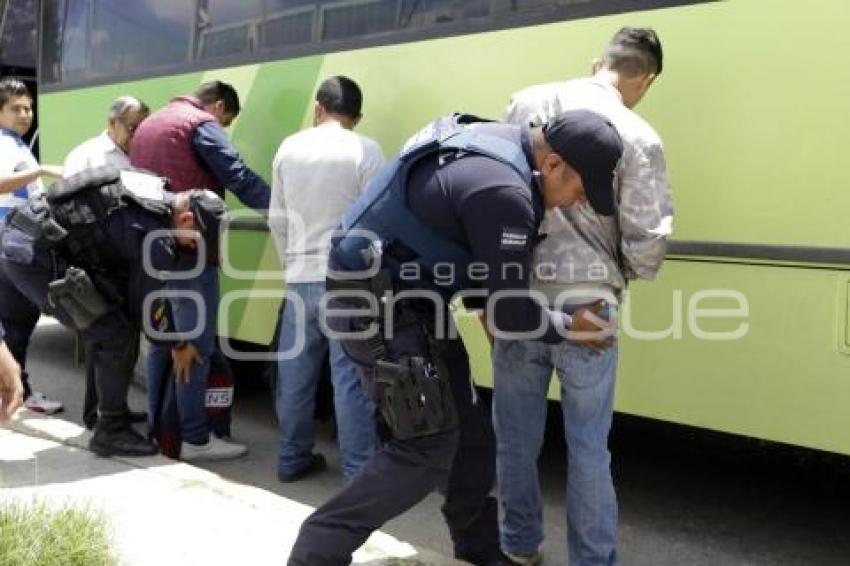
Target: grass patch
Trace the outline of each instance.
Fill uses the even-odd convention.
[[[0,504],[0,566],[114,566],[118,563],[110,544],[106,519],[101,513],[91,509],[70,506],[58,507],[49,506],[42,502],[27,504],[6,502]]]

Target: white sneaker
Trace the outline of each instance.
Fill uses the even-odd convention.
[[[48,415],[51,415],[63,411],[63,406],[61,402],[50,400],[47,396],[40,392],[33,391],[24,401],[24,405],[28,410]]]
[[[181,460],[189,462],[194,461],[206,461],[235,459],[245,455],[247,451],[247,446],[217,438],[214,434],[210,434],[207,444],[199,445],[183,442],[180,455]]]

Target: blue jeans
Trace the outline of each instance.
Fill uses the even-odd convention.
[[[547,393],[553,369],[560,379],[567,453],[567,546],[570,566],[617,565],[616,544],[617,505],[611,472],[608,439],[612,419],[617,353],[616,344],[600,354],[567,342],[551,346],[540,342],[497,340],[494,349],[494,424],[497,441],[497,464],[500,499],[504,512],[501,534],[501,547],[511,554],[532,555],[538,550],[543,540],[542,507],[537,464],[546,425]]]
[[[315,394],[325,359],[330,354],[330,359],[339,445],[342,458],[343,475],[347,480],[353,478],[374,452],[378,444],[372,404],[367,398],[361,386],[359,373],[356,367],[345,355],[340,342],[325,337],[319,324],[320,317],[319,306],[325,291],[325,282],[289,283],[287,289],[287,301],[281,317],[278,354],[283,353],[286,359],[279,359],[276,398],[276,406],[279,423],[278,472],[287,475],[298,472],[309,464],[314,444],[314,422]],[[299,349],[297,342],[302,338],[304,342]]]
[[[210,369],[210,359],[215,349],[216,333],[216,322],[219,300],[218,277],[218,268],[214,266],[206,266],[198,278],[186,280],[172,280],[167,283],[168,290],[195,291],[201,294],[205,311],[205,325],[200,336],[190,341],[197,349],[202,359],[201,363],[192,363],[188,383],[175,383],[176,400],[180,422],[181,437],[183,441],[198,444],[204,443],[209,439],[210,427],[205,407],[207,382]],[[147,356],[147,369],[149,392],[149,416],[153,416],[158,408],[154,405],[159,398],[159,393],[164,385],[171,363],[171,345],[152,344]],[[178,331],[184,332],[194,329],[197,324],[199,314],[198,307],[194,301],[184,298],[171,298],[172,310]]]

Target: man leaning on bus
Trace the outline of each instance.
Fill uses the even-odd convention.
[[[248,167],[230,142],[224,129],[230,125],[240,111],[238,95],[232,85],[219,81],[211,81],[201,85],[193,96],[179,96],[145,120],[136,131],[130,150],[130,159],[133,166],[151,171],[168,179],[171,190],[178,192],[207,187],[223,197],[226,186],[243,203],[257,211],[267,212],[270,199],[270,189],[266,182]],[[241,457],[246,451],[246,447],[211,434],[211,427],[206,412],[206,388],[211,358],[216,346],[216,323],[218,308],[218,250],[211,244],[206,266],[199,278],[187,281],[170,281],[168,285],[173,290],[199,292],[203,298],[206,325],[198,338],[180,343],[173,348],[162,345],[152,345],[148,355],[148,380],[163,380],[169,365],[173,363],[182,440],[181,459],[186,460],[219,460]],[[201,315],[195,302],[182,297],[177,304],[183,315],[175,317],[175,323],[190,324],[190,328],[176,328],[177,333],[190,331]]]
[[[632,111],[662,71],[662,47],[655,32],[647,28],[623,28],[615,34],[600,59],[594,62],[592,77],[557,83],[532,86],[515,94],[506,111],[506,122],[538,125],[566,110],[589,109],[610,118],[624,141],[624,153],[617,170],[617,205],[613,216],[602,216],[585,203],[547,215],[545,229],[549,236],[536,248],[534,288],[544,293],[552,305],[567,305],[567,311],[604,298],[609,305],[608,314],[612,318],[629,280],[654,278],[664,258],[673,213],[661,140],[651,126]],[[584,346],[567,341],[553,347],[536,341],[495,340],[494,348],[494,425],[497,438],[500,499],[504,511],[501,529],[501,548],[519,564],[539,564],[543,532],[537,463],[546,421],[546,397],[553,369],[559,374],[568,460],[567,487],[567,540],[569,563],[573,566],[617,564],[616,539],[617,506],[607,445],[613,410],[613,398],[618,348],[616,342],[602,352],[591,352]]]

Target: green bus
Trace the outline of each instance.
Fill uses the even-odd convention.
[[[850,170],[842,170],[846,131],[850,131],[850,67],[839,62],[850,49],[850,2],[775,0],[329,0],[187,0],[41,0],[40,89],[41,158],[60,163],[71,148],[102,129],[109,101],[125,92],[139,96],[154,108],[214,77],[234,84],[242,95],[243,111],[229,131],[249,165],[269,179],[273,155],[282,138],[311,123],[313,91],[324,77],[345,73],[364,87],[366,113],[359,130],[380,141],[388,157],[430,118],[457,110],[499,117],[512,93],[526,85],[583,76],[610,36],[624,24],[656,28],[665,47],[665,72],[637,110],[655,126],[665,141],[677,213],[669,256],[656,282],[634,282],[623,308],[617,409],[626,413],[850,455],[850,247]],[[283,284],[273,243],[259,217],[248,214],[230,227],[222,287],[223,335],[266,348],[272,341]],[[469,349],[476,380],[485,385],[491,380],[488,347],[474,317],[458,314],[459,326]]]

